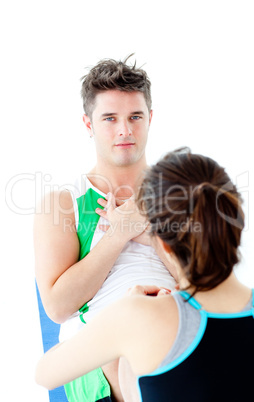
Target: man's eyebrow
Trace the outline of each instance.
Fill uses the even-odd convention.
[[[131,115],[144,115],[144,112],[142,111],[134,111],[136,112],[132,112]]]
[[[100,116],[103,117],[110,117],[115,116],[119,113],[113,112],[108,112],[104,113]],[[144,112],[142,111],[135,111],[130,113],[132,115],[144,115]]]
[[[112,113],[104,113],[100,116],[103,117],[109,117],[117,115],[117,113],[116,113],[110,112]]]

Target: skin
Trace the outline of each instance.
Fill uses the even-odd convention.
[[[41,213],[35,215],[34,229],[35,263],[36,277],[44,306],[49,317],[59,323],[63,322],[94,296],[101,286],[127,241],[138,236],[140,232],[122,233],[117,230],[107,232],[101,241],[83,260],[79,261],[79,243],[77,235],[74,229],[75,219],[71,196],[68,191],[50,193],[45,196],[40,205]],[[89,133],[94,136],[97,155],[97,162],[95,166],[89,173],[90,180],[94,185],[107,194],[110,188],[116,197],[115,206],[119,205],[122,199],[130,197],[136,192],[142,178],[143,169],[146,167],[145,148],[152,112],[148,111],[143,94],[137,93],[123,93],[119,91],[107,91],[98,95],[94,111],[91,119],[84,114],[84,121]],[[131,217],[137,222],[144,222],[143,218],[136,209],[133,214],[133,201],[129,201],[122,207],[126,210],[125,219]],[[114,222],[122,220],[122,213],[117,213],[114,218]],[[134,144],[126,148],[118,145],[129,141]],[[109,256],[109,241],[113,245]],[[101,116],[109,113],[110,117]],[[137,117],[135,111],[141,112]]]
[[[170,350],[176,338],[179,322],[178,309],[173,297],[164,293],[161,289],[154,287],[147,287],[137,286],[130,290],[128,295],[118,302],[110,306],[93,319],[83,330],[70,340],[59,345],[44,355],[37,366],[36,381],[47,388],[52,389],[105,363],[120,356],[127,360],[135,375],[145,375],[156,369]],[[207,311],[218,313],[227,313],[241,311],[251,297],[251,290],[239,282],[233,272],[229,277],[214,289],[197,293],[195,297]],[[180,279],[179,285],[182,290],[188,283],[179,264],[174,256],[170,256],[168,246],[163,246],[170,265],[173,257],[175,261]],[[146,297],[150,294],[157,294],[157,297]],[[68,363],[68,371],[64,368]],[[114,330],[117,321],[117,331]],[[86,343],[86,349],[81,347]]]
[[[145,152],[149,128],[152,118],[152,111],[149,112],[143,94],[139,92],[134,92],[128,93],[115,90],[109,90],[97,95],[96,99],[95,108],[91,118],[84,114],[83,119],[89,133],[94,139],[97,157],[96,165],[89,174],[103,175],[109,179],[113,188],[117,189],[122,186],[127,186],[130,188],[120,188],[115,196],[117,198],[123,196],[129,197],[137,188],[137,186],[140,182],[140,174],[147,166]],[[104,184],[105,194],[109,191]]]
[[[49,317],[57,323],[62,323],[94,296],[98,292],[119,255],[127,242],[132,239],[143,244],[150,244],[145,229],[145,221],[136,208],[133,197],[122,205],[123,200],[132,196],[136,193],[143,177],[143,172],[147,165],[146,161],[145,150],[152,114],[148,109],[143,94],[139,92],[128,93],[115,90],[108,90],[97,95],[95,105],[92,116],[84,115],[83,119],[89,135],[94,139],[97,157],[97,162],[88,175],[91,183],[105,193],[111,192],[110,201],[111,209],[105,214],[100,209],[95,211],[108,219],[109,225],[104,228],[105,234],[100,241],[85,258],[79,261],[79,242],[75,229],[75,218],[71,196],[68,191],[56,192],[46,195],[39,208],[42,212],[35,215],[34,228],[35,268],[36,278],[44,307]],[[102,367],[105,375],[110,383],[116,401],[122,401],[118,380],[118,361],[114,361]],[[128,221],[130,225],[125,225],[125,230],[121,230],[123,219]],[[98,200],[99,204],[105,206],[105,200]]]

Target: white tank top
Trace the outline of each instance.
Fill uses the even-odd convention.
[[[86,323],[96,314],[109,304],[124,296],[128,289],[136,285],[153,285],[165,287],[173,290],[175,286],[175,281],[152,247],[143,245],[131,240],[125,246],[116,261],[100,289],[91,300],[87,304],[88,310],[83,317]],[[70,337],[83,327],[84,323],[79,319],[80,312],[76,311],[65,323],[61,325],[60,336],[60,342]],[[85,195],[89,188],[98,193],[98,198],[105,195],[93,186],[86,176],[82,176],[80,185],[77,187],[79,189],[78,193],[73,196],[76,220],[76,225],[78,228],[78,220],[77,195]],[[93,237],[90,249],[91,251],[106,233],[99,229],[98,225],[103,224],[107,224],[106,220],[100,217],[95,231]]]

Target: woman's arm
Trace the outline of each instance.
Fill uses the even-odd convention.
[[[85,325],[83,329],[70,339],[57,345],[44,354],[37,365],[35,378],[37,383],[50,390],[69,382],[100,366],[117,358],[121,355],[120,343],[119,340],[123,338],[122,329],[123,325],[118,325],[119,315],[119,309],[125,310],[124,303],[120,300],[118,305],[115,303],[100,313],[89,323]]]
[[[71,381],[101,366],[122,356],[126,357],[136,375],[147,373],[155,369],[167,353],[176,333],[178,327],[174,325],[174,304],[177,311],[174,300],[172,306],[171,296],[154,297],[139,295],[125,297],[106,308],[95,317],[80,331],[73,337],[49,350],[40,360],[36,369],[36,382],[48,389],[53,389]],[[170,309],[165,309],[166,305]]]

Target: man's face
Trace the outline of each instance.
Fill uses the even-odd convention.
[[[84,116],[84,121],[88,129],[94,138],[97,153],[98,163],[102,162],[112,166],[127,166],[132,165],[140,161],[145,161],[145,148],[147,140],[148,132],[152,116],[152,111],[149,113],[144,96],[141,92],[124,92],[117,90],[108,90],[97,95],[94,109],[91,120],[86,116]]]

